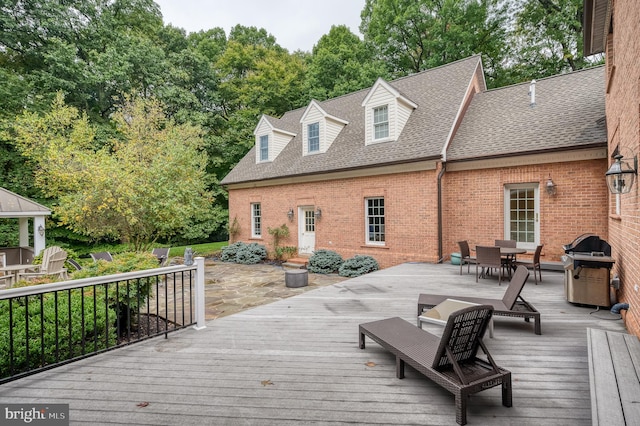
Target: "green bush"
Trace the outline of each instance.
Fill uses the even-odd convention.
[[[379,266],[377,262],[373,257],[365,255],[356,255],[355,257],[348,259],[340,266],[339,271],[339,275],[345,277],[356,277],[361,275],[378,270]]]
[[[116,345],[116,329],[111,325],[107,330],[107,323],[114,324],[116,315],[114,310],[105,306],[104,292],[96,291],[96,307],[94,311],[94,297],[93,292],[73,290],[69,292],[58,292],[57,299],[53,293],[42,296],[42,311],[40,295],[28,296],[28,303],[23,298],[15,300],[11,303],[11,314],[8,300],[0,301],[0,353],[4,354],[0,359],[0,377],[4,378],[12,374],[9,354],[10,330],[13,337],[13,374],[19,373],[57,362],[73,358],[82,354],[84,344],[84,354]],[[27,337],[26,318],[28,304],[28,336]],[[71,300],[71,318],[69,318],[69,296]],[[13,321],[10,325],[10,313]]]
[[[109,307],[115,310],[119,318],[119,333],[124,332],[129,326],[129,320],[138,309],[146,302],[152,291],[152,286],[155,281],[155,277],[150,277],[127,281],[108,283]],[[89,265],[80,270],[73,273],[72,278],[74,279],[94,277],[151,269],[159,267],[157,257],[151,253],[142,253],[129,252],[113,255],[113,261],[100,260]]]
[[[247,244],[243,242],[236,242],[222,249],[222,253],[221,260],[227,262],[231,262],[243,264],[255,264],[264,260],[267,256],[267,251],[264,246],[256,243]]]
[[[319,250],[315,251],[309,259],[308,265],[307,269],[311,272],[316,273],[328,274],[337,272],[345,260],[336,252],[324,249]]]
[[[236,263],[245,264],[255,264],[259,263],[267,257],[267,252],[265,247],[256,243],[251,243],[239,249],[236,255]]]
[[[222,248],[221,260],[225,262],[235,262],[236,256],[238,250],[247,244],[243,242],[236,242]]]

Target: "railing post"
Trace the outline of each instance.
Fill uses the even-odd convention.
[[[204,257],[195,257],[196,270],[195,303],[195,309],[196,323],[194,327],[197,331],[206,328],[205,321],[205,290],[204,286],[205,280],[205,261]]]

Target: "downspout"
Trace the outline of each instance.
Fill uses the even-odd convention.
[[[437,181],[437,202],[438,210],[437,214],[438,220],[438,263],[442,263],[444,259],[443,258],[443,232],[442,197],[442,178],[445,172],[445,162],[441,162],[441,169],[438,174]]]

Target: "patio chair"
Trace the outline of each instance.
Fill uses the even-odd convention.
[[[107,251],[108,252],[102,252],[90,253],[91,258],[96,262],[99,260],[104,260],[109,262],[113,261],[112,255]]]
[[[534,281],[537,286],[537,281],[536,270],[540,278],[541,283],[542,282],[540,257],[543,246],[543,244],[537,246],[532,260],[528,261],[528,260],[517,261],[513,263],[516,265],[521,265],[533,270]]]
[[[472,257],[470,254],[470,250],[468,242],[466,240],[458,242],[459,247],[461,256],[460,267],[460,276],[462,273],[462,266],[466,263],[468,267],[468,275],[470,272],[470,265],[476,263],[476,257]]]
[[[513,240],[495,240],[495,246],[499,247],[503,247],[516,248],[517,246],[517,241]]]
[[[161,267],[166,265],[168,261],[170,248],[153,248],[152,253],[158,258],[159,264]]]
[[[400,318],[396,317],[359,325],[359,347],[365,350],[365,334],[396,356],[396,374],[399,379],[404,378],[404,369],[406,363],[454,395],[456,406],[456,422],[463,426],[467,421],[466,414],[469,395],[497,386],[502,385],[502,404],[507,407],[512,406],[511,372],[496,365],[482,339],[492,315],[492,306],[482,305],[462,309],[450,315],[441,337],[420,329]],[[486,360],[477,356],[480,347],[484,353]]]
[[[67,271],[64,267],[67,257],[67,252],[57,246],[53,246],[43,250],[42,263],[39,265],[34,265],[23,272],[18,274],[19,279],[24,279],[28,280],[34,278],[46,276],[57,276],[61,279],[67,279]]]
[[[537,335],[541,334],[540,314],[532,305],[522,298],[521,293],[524,286],[529,276],[529,272],[527,268],[521,265],[517,267],[502,299],[497,299],[474,297],[467,297],[455,295],[420,294],[418,299],[417,316],[421,315],[425,309],[431,309],[447,299],[454,299],[467,302],[493,306],[493,316],[519,317],[528,322],[532,319],[534,320],[534,330]],[[417,324],[420,325],[419,318]]]
[[[0,271],[0,283],[1,283],[5,282],[8,288],[12,287],[13,275],[11,274],[3,272],[5,271]],[[6,254],[4,253],[0,253],[0,268],[6,266]]]
[[[499,247],[483,246],[476,246],[476,282],[478,282],[478,268],[482,268],[482,276],[486,276],[491,269],[496,269],[499,274],[498,281],[500,286],[503,273],[503,265]]]

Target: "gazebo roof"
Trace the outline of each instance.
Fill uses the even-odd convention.
[[[11,218],[40,216],[51,215],[51,210],[44,206],[3,188],[0,188],[0,217]]]

